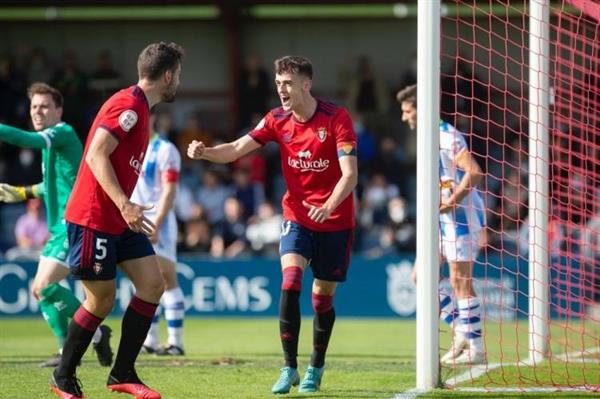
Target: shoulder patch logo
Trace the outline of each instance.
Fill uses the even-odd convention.
[[[119,124],[122,129],[126,132],[129,132],[133,126],[137,123],[138,119],[138,116],[136,112],[132,110],[126,110],[121,113],[119,117]]]
[[[319,127],[321,128],[318,128],[316,133],[318,138],[320,142],[324,142],[326,140],[327,136],[327,132],[325,128],[323,127]]]

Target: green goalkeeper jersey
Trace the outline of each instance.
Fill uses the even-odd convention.
[[[43,182],[38,184],[36,188],[41,194],[45,203],[47,220],[49,231],[53,235],[66,230],[63,219],[65,208],[75,181],[83,151],[81,142],[73,128],[64,121],[38,132],[32,132],[26,131],[6,125],[0,123],[0,140],[24,148],[42,149],[42,168]]]

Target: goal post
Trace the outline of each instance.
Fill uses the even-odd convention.
[[[530,0],[529,21],[529,106],[528,110],[529,122],[529,195],[528,213],[529,227],[529,272],[529,361],[534,364],[544,359],[548,353],[549,279],[549,262],[548,229],[549,209],[548,205],[549,191],[549,108],[550,86],[549,82],[550,36],[550,21],[549,16],[550,0]]]
[[[438,293],[439,269],[438,243],[439,217],[439,173],[438,169],[439,149],[439,97],[440,63],[439,51],[440,47],[440,0],[418,1],[417,104],[417,251],[418,268],[416,313],[417,322],[416,333],[417,350],[416,363],[416,384],[418,389],[430,389],[438,387],[440,383],[439,370],[439,345],[438,322],[439,318]]]
[[[489,390],[600,390],[600,118],[600,0],[453,0],[441,1],[418,1],[417,238],[417,389],[437,388],[442,375],[447,388]],[[483,180],[476,186],[486,212],[486,227],[479,243],[482,248],[474,265],[473,284],[477,297],[471,306],[471,298],[448,302],[449,281],[439,279],[438,258],[440,138],[438,120],[446,121],[441,144],[452,143],[452,152],[442,151],[442,161],[453,162],[450,154],[458,154],[466,146],[483,171]],[[455,354],[452,338],[460,338],[463,333],[474,350],[465,353],[480,355],[481,337],[486,357],[478,355],[475,367]],[[443,136],[451,124],[461,133],[465,143]],[[481,209],[480,200],[469,199],[471,208],[462,209]],[[457,237],[459,216],[455,212]],[[444,361],[440,365],[440,354],[445,352]],[[445,319],[440,324],[439,312]]]

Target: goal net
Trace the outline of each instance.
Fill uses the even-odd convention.
[[[487,364],[472,367],[449,363],[443,367],[441,377],[449,387],[475,389],[531,389],[600,390],[600,177],[600,0],[569,0],[551,1],[549,8],[547,52],[541,54],[549,66],[546,78],[548,85],[540,90],[548,99],[548,105],[533,110],[537,115],[530,115],[530,19],[533,3],[546,4],[543,0],[522,1],[510,0],[459,0],[442,3],[441,48],[441,117],[464,133],[470,150],[485,175],[479,189],[485,202],[487,226],[478,260],[474,267],[474,286],[481,303],[481,329],[487,357]],[[530,194],[530,181],[537,176],[530,157],[532,146],[548,150],[546,189]],[[547,264],[540,264],[547,273],[546,296],[531,290],[530,280],[538,281],[539,274],[531,273],[532,249],[542,245]],[[529,244],[529,215],[538,215],[532,224],[545,235],[547,242]],[[530,209],[531,195],[541,194],[547,209],[542,217]],[[451,330],[441,322],[440,346],[442,355],[450,348]],[[531,315],[530,296],[536,295],[548,313]],[[548,134],[532,141],[531,129],[537,124]],[[532,339],[544,343],[532,348]],[[536,118],[546,113],[547,118]]]

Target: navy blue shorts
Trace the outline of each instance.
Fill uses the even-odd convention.
[[[70,267],[72,278],[82,280],[111,280],[116,278],[116,267],[118,263],[131,259],[141,258],[155,253],[148,237],[140,233],[136,233],[128,229],[123,233],[119,235],[108,234],[67,222],[67,229],[69,241],[69,249],[67,261]]]
[[[282,225],[282,229],[279,248],[280,256],[290,253],[298,254],[309,260],[309,264],[312,269],[314,277],[321,280],[341,282],[346,281],[347,273],[350,262],[352,245],[354,234],[354,229],[331,232],[323,232],[313,231],[304,227],[297,223],[285,219]]]

